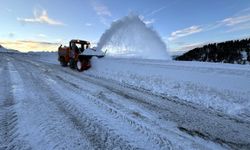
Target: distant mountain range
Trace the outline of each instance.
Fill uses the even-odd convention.
[[[202,46],[204,47],[195,48],[179,56],[175,57],[175,60],[192,61],[214,62],[233,63],[240,64],[244,64],[249,63],[250,65],[250,37],[249,39],[235,40],[228,41],[219,43],[214,43],[206,45]]]

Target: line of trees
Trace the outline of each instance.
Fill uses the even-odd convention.
[[[217,62],[230,63],[236,63],[241,64],[250,63],[250,38],[246,39],[238,40],[234,40],[218,43],[209,44],[199,48],[195,48],[187,52],[182,55],[175,58],[176,60],[195,61]]]

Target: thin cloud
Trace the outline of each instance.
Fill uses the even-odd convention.
[[[46,38],[48,36],[44,34],[38,34],[37,36],[41,38]]]
[[[17,20],[23,23],[36,23],[45,24],[59,26],[65,25],[62,22],[55,20],[49,17],[47,11],[45,10],[40,11],[36,9],[34,9],[33,15],[35,16],[32,18],[17,18]]]
[[[170,37],[167,39],[170,41],[175,40],[179,38],[191,35],[197,33],[209,31],[224,27],[226,27],[227,31],[225,31],[226,33],[231,32],[233,32],[241,30],[246,30],[250,29],[249,24],[250,26],[250,8],[245,8],[247,9],[244,9],[235,14],[234,16],[223,19],[210,24],[202,25],[194,25],[190,27],[183,29],[178,30],[171,33]]]
[[[212,41],[208,42],[195,42],[190,44],[190,43],[183,42],[179,41],[175,41],[171,43],[170,46],[170,51],[174,52],[178,52],[179,51],[183,52],[194,49],[194,48],[201,47],[207,44],[212,43],[213,43]]]
[[[183,45],[179,48],[176,50],[187,51],[185,50],[190,50],[195,48],[204,46],[205,45],[209,43],[207,42],[199,42],[197,43],[187,44]]]
[[[247,9],[244,9],[240,11],[233,16],[226,18],[220,21],[218,21],[216,25],[220,27],[226,26],[227,27],[233,28],[238,27],[236,28],[241,28],[241,26],[245,28],[246,24],[249,24],[250,22],[250,8],[245,8]],[[230,28],[229,30],[231,30]]]
[[[221,26],[225,26],[230,29],[227,29],[226,33],[234,32],[242,30],[249,30],[250,28],[250,8],[245,8],[247,9],[244,9],[240,11],[233,16],[228,18],[226,18],[221,21],[220,22]]]
[[[250,28],[250,22],[243,24],[236,26],[235,26],[225,32],[229,33],[243,30],[249,30]]]
[[[222,19],[222,23],[223,23],[227,26],[232,26],[248,22],[250,21],[250,14],[248,15],[239,16],[227,18],[223,20]]]
[[[93,6],[94,9],[97,15],[102,16],[110,16],[108,17],[112,16],[112,14],[106,5],[98,3],[94,3]]]
[[[176,0],[168,2],[169,3],[165,6],[162,6],[154,10],[153,10],[144,16],[152,16],[163,11],[168,8],[173,6],[174,4],[175,6],[178,2],[179,4],[179,0]]]
[[[108,19],[108,18],[112,16],[112,14],[108,7],[105,5],[100,3],[94,2],[92,2],[92,5],[93,9],[98,16],[99,16],[100,22],[106,26],[109,26]]]
[[[37,44],[50,45],[55,45],[56,43],[56,45],[60,43],[47,42],[41,41],[25,40],[19,40],[18,42],[26,43]]]
[[[168,7],[164,6],[159,8],[155,10],[154,10],[147,15],[147,16],[151,16],[156,14],[162,11]]]
[[[146,20],[144,16],[140,15],[139,18],[147,25],[149,25],[155,23],[155,19]]]
[[[144,20],[143,22],[147,25],[149,25],[155,23],[155,19],[150,19],[152,20]]]
[[[161,7],[152,11],[149,13],[144,16],[146,16],[152,16],[162,11],[166,8],[166,6],[162,6],[164,7]],[[145,18],[142,14],[141,16],[139,16],[142,21],[147,25],[151,25],[151,24],[155,23],[155,19],[146,20]]]
[[[92,24],[90,23],[86,23],[85,26],[92,26]]]
[[[235,16],[239,16],[243,15],[248,14],[250,13],[250,7],[248,7],[236,13]]]
[[[201,32],[202,31],[204,30],[199,26],[193,26],[183,29],[172,32],[170,37],[167,39],[171,41],[171,40],[175,40],[181,37],[189,36],[190,35]]]
[[[45,42],[41,41],[25,40],[19,40],[15,41],[7,40],[0,40],[0,44],[7,48],[12,49],[14,49],[19,50],[24,52],[33,51],[56,51],[59,45],[60,45],[59,43]]]

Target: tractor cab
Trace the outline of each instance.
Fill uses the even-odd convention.
[[[90,42],[82,40],[71,40],[69,44],[71,50],[75,51],[75,53],[79,53],[78,54],[83,52],[85,49],[90,48]]]

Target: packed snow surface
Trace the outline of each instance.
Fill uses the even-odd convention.
[[[220,111],[232,115],[241,116],[250,120],[250,70],[249,65],[226,64],[220,63],[195,62],[185,61],[168,61],[160,60],[138,59],[105,57],[101,59],[93,58],[92,61],[92,68],[84,73],[101,78],[108,79],[137,88],[141,88],[159,95],[166,95],[179,98],[181,100],[190,102]],[[58,63],[55,58],[57,53],[41,53],[40,55],[36,52],[38,59],[51,63]]]
[[[159,36],[155,31],[148,27],[146,25],[138,16],[131,14],[123,18],[112,23],[111,27],[102,35],[98,44],[97,48],[105,51],[107,48],[107,55],[119,57],[132,57],[136,58],[157,59],[162,59],[166,60],[170,58],[167,52],[166,46]]]
[[[245,117],[250,121],[250,69],[248,65],[241,65],[219,64],[212,63],[190,62],[164,61],[151,60],[111,58],[105,58],[103,59],[99,59],[93,60],[93,67],[85,73],[87,74],[120,82],[122,84],[126,84],[140,89],[144,89],[159,95],[167,95],[173,97],[177,97],[182,100],[190,102],[230,114]]]
[[[138,59],[132,59],[105,57],[101,59],[92,58],[92,68],[80,73],[67,67],[61,67],[57,59],[57,53],[11,53],[1,52],[0,59],[0,149],[104,149],[175,149],[201,149],[250,149],[250,143],[249,86],[250,70],[248,65],[237,65],[191,62],[182,62]]]
[[[5,48],[1,47],[0,48],[0,52],[6,52],[7,50]]]

